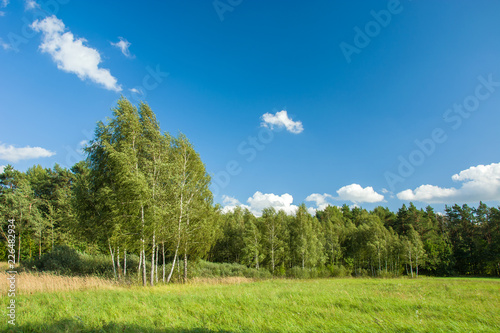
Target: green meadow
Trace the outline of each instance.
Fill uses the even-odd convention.
[[[16,327],[9,326],[5,316],[0,325],[1,332],[226,332],[500,332],[500,279],[460,278],[422,278],[417,279],[363,279],[359,278],[302,280],[275,279],[227,284],[204,282],[166,285],[146,288],[114,286],[90,290],[45,292],[18,295],[16,301],[18,305]],[[4,310],[7,305],[7,297],[2,296],[1,305]]]

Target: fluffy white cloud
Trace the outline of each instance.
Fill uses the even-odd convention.
[[[40,8],[40,6],[36,1],[32,0],[26,0],[25,3],[25,10],[29,10],[37,8]]]
[[[264,208],[272,207],[276,209],[277,211],[282,210],[288,214],[294,214],[298,208],[297,206],[292,204],[293,202],[293,198],[291,194],[286,193],[280,196],[272,193],[268,194],[264,194],[258,191],[254,195],[247,200],[253,212],[257,212],[260,214]]]
[[[223,213],[232,212],[236,207],[240,207],[243,209],[247,208],[245,209],[251,210],[251,207],[247,205],[242,204],[236,198],[224,195],[222,196],[224,208],[223,206],[222,211]]]
[[[333,196],[329,194],[325,193],[326,194],[313,193],[306,198],[305,201],[315,202],[317,208],[313,211],[315,212],[315,210],[323,210],[331,204],[329,203],[328,203],[326,199],[329,198],[333,199]],[[314,210],[311,208],[310,207],[310,212]]]
[[[456,196],[458,192],[458,190],[454,188],[441,188],[437,186],[431,185],[421,185],[413,191],[410,189],[405,190],[397,194],[397,198],[401,200],[416,201],[431,202],[439,202],[448,198]]]
[[[500,163],[493,163],[489,165],[480,165],[471,167],[452,176],[452,180],[456,182],[462,182],[462,186],[458,189],[453,187],[449,188],[443,188],[432,185],[422,185],[414,190],[408,189],[397,194],[398,200],[419,201],[429,203],[465,203],[483,201],[500,201]]]
[[[56,154],[52,152],[40,147],[34,147],[26,146],[28,147],[17,148],[11,145],[7,146],[4,144],[0,144],[0,160],[5,160],[11,162],[18,162],[19,160],[32,159],[43,157],[50,157]]]
[[[55,16],[51,16],[44,19],[33,22],[31,26],[35,31],[43,33],[43,40],[40,48],[43,53],[49,53],[56,64],[58,68],[66,72],[74,73],[82,80],[88,79],[105,87],[106,89],[118,92],[122,90],[117,83],[117,79],[111,75],[108,69],[98,68],[101,61],[101,56],[97,50],[84,45],[85,39],[81,38],[75,38],[71,31],[65,32],[66,29],[64,23]]]
[[[292,133],[297,134],[301,133],[303,130],[303,126],[301,121],[293,121],[288,115],[286,110],[282,110],[273,115],[273,114],[269,113],[265,113],[262,117],[263,122],[261,124],[262,127],[267,127],[273,129],[275,126],[279,128],[284,127],[286,128],[286,130]]]
[[[125,39],[121,37],[119,37],[119,42],[115,43],[111,42],[111,46],[112,45],[120,49],[121,51],[126,57],[131,58],[133,57],[130,52],[129,48],[131,45],[132,44]]]
[[[335,200],[345,200],[350,201],[356,204],[359,203],[371,203],[380,202],[384,200],[384,196],[378,193],[371,187],[367,187],[363,188],[358,184],[353,184],[342,187],[337,191],[338,197],[335,197]]]
[[[298,206],[292,204],[293,202],[293,198],[290,194],[286,193],[282,195],[278,195],[270,193],[268,194],[264,194],[258,191],[254,195],[247,200],[248,205],[242,204],[236,199],[232,197],[223,196],[223,201],[224,207],[222,211],[224,212],[233,211],[238,205],[244,209],[246,208],[256,216],[262,216],[262,209],[272,207],[277,211],[281,210],[288,214],[295,214],[298,208]]]

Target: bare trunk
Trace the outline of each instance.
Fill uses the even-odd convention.
[[[153,242],[152,247],[152,255],[151,266],[151,270],[150,285],[153,286],[154,284],[154,279],[155,261],[155,252],[156,248],[155,241],[155,233],[154,231],[152,242]]]
[[[180,200],[180,209],[178,223],[178,227],[177,244],[176,249],[174,255],[174,261],[173,261],[171,270],[167,279],[167,283],[169,283],[171,279],[175,266],[176,259],[178,254],[178,251],[180,247],[181,235],[181,227],[183,211],[183,186],[184,188],[183,184],[181,187]]]
[[[181,259],[177,258],[177,269],[178,275],[178,279],[179,281],[181,277],[180,268],[180,260]]]
[[[125,249],[124,254],[124,276],[126,276],[127,263],[126,258],[127,260],[127,252]]]
[[[140,251],[140,259],[138,268],[137,273],[138,271],[138,276],[140,277],[142,261],[142,251]]]
[[[185,251],[184,256],[184,276],[183,280],[185,284],[187,281],[187,254]]]
[[[114,258],[114,254],[109,240],[108,239],[109,248],[111,256],[112,263],[113,265],[113,269],[115,280],[117,276],[116,270],[116,267]]]
[[[147,279],[146,262],[146,258],[145,249],[143,249],[142,252],[143,262],[142,260],[143,268],[142,266],[143,275],[142,273],[143,279],[143,286],[147,286]],[[144,239],[143,241],[143,248],[144,246]]]
[[[162,242],[162,258],[163,262],[162,267],[162,281],[165,282],[165,255],[164,242]]]
[[[119,255],[120,253],[119,246],[116,252],[117,252],[117,263],[118,277],[121,278],[121,270],[120,259],[120,255]]]
[[[156,248],[156,255],[155,259],[156,257],[155,270],[155,279],[157,284],[158,282],[158,257],[159,245],[157,245]]]
[[[179,242],[175,251],[174,258],[170,272],[167,279],[167,283],[169,283],[171,279],[175,266],[177,255],[179,247]]]
[[[145,221],[144,220],[144,207],[145,206],[141,205],[141,211],[142,231],[142,239],[141,237],[142,243],[142,254],[143,262],[142,260],[143,268],[143,286],[145,286],[147,285],[146,270],[146,264],[145,249],[144,230]]]
[[[418,268],[419,270],[418,265],[418,256],[415,257],[416,272],[416,278],[418,278]]]

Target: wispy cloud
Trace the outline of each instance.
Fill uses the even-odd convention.
[[[129,89],[130,92],[138,94],[142,94],[142,91],[139,90],[135,88],[133,88]]]
[[[6,43],[0,38],[0,45],[4,50],[8,50],[12,48],[12,46],[11,45]]]
[[[444,188],[433,185],[421,185],[414,190],[408,189],[397,194],[397,198],[401,200],[426,202],[427,203],[468,203],[482,201],[500,201],[500,163],[493,163],[489,165],[483,165],[473,166],[452,176],[453,181],[462,183],[461,188]]]
[[[0,4],[0,8],[4,8],[7,7],[10,2],[10,0],[1,0]]]
[[[7,146],[4,144],[0,144],[0,160],[5,160],[11,162],[17,162],[21,160],[41,158],[42,157],[50,157],[56,154],[55,153],[40,147],[31,147],[29,146],[25,147],[17,148],[12,145]]]
[[[38,8],[40,8],[40,6],[36,1],[32,0],[25,0],[25,10],[30,10]]]
[[[129,58],[133,58],[133,56],[130,52],[129,48],[131,45],[132,44],[122,37],[119,37],[119,42],[113,43],[112,41],[111,44],[112,45],[118,48],[119,48],[124,55]]]
[[[105,87],[106,89],[118,92],[122,90],[121,86],[117,84],[117,79],[111,75],[108,69],[98,68],[101,61],[101,57],[98,51],[85,45],[86,40],[82,38],[76,38],[70,31],[65,32],[66,28],[63,22],[55,16],[44,18],[42,21],[37,20],[30,26],[36,31],[43,33],[43,40],[40,48],[42,52],[50,54],[58,68],[66,72],[74,73],[82,80],[88,79]]]
[[[302,133],[304,129],[301,121],[293,121],[288,115],[286,110],[282,110],[274,114],[269,113],[265,113],[262,117],[262,121],[261,126],[266,127],[273,129],[274,127],[281,128],[285,127],[287,131],[296,134]]]

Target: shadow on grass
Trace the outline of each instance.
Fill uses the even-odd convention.
[[[14,328],[9,328],[3,332],[11,333],[17,333],[21,332],[25,333],[32,332],[55,333],[113,333],[117,332],[124,333],[172,333],[176,332],[197,333],[229,333],[233,331],[221,330],[212,330],[205,328],[191,328],[187,329],[181,328],[153,328],[132,324],[126,324],[108,323],[99,328],[93,328],[86,325],[75,319],[65,319],[52,324],[34,324],[18,325]],[[244,332],[251,331],[251,329],[239,328],[236,331]],[[272,333],[272,331],[260,331],[267,333]]]

